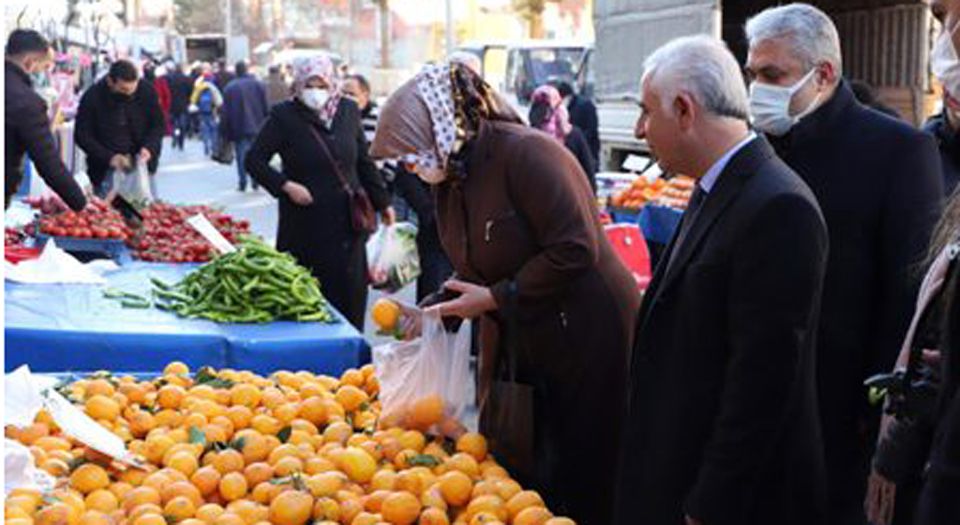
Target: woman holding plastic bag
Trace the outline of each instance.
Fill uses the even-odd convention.
[[[324,296],[361,332],[363,328],[368,287],[365,242],[369,232],[355,223],[358,197],[366,200],[365,211],[378,210],[382,223],[391,224],[395,217],[385,183],[367,153],[367,144],[361,125],[360,111],[355,102],[341,95],[333,64],[325,54],[298,59],[294,64],[295,79],[292,98],[274,106],[246,156],[245,166],[252,177],[279,200],[278,249],[289,252],[319,279]],[[282,170],[275,169],[270,163],[275,154],[282,159]]]
[[[430,65],[396,91],[383,107],[371,152],[375,158],[398,159],[410,165],[421,179],[435,186],[438,230],[458,277],[446,283],[447,293],[454,296],[430,308],[446,317],[479,318],[480,340],[479,400],[481,409],[481,430],[491,441],[492,452],[521,480],[539,489],[551,507],[585,525],[611,523],[613,481],[626,396],[627,361],[639,299],[635,284],[605,239],[587,180],[575,158],[557,140],[526,127],[493,90],[468,68],[455,65]],[[515,426],[527,422],[526,431]]]

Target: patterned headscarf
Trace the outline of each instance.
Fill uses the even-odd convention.
[[[547,105],[551,110],[549,116],[537,127],[541,130],[557,138],[562,142],[572,129],[567,109],[563,103],[563,99],[558,90],[553,86],[548,84],[539,87],[532,93],[531,100],[532,104],[542,103]]]
[[[504,100],[472,70],[460,64],[432,64],[426,66],[413,78],[395,91],[381,109],[378,126],[371,148],[371,156],[380,159],[397,159],[428,168],[448,168],[450,158],[477,135],[482,120],[498,120],[518,123],[523,122]]]
[[[333,63],[329,56],[321,53],[310,57],[301,57],[294,60],[292,65],[294,76],[292,90],[294,97],[300,98],[310,78],[318,77],[325,81],[329,87],[330,95],[329,99],[322,109],[317,113],[323,123],[331,123],[335,116],[342,95],[340,79],[338,77]]]

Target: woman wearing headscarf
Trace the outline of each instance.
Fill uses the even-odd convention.
[[[394,217],[385,183],[367,153],[368,146],[362,130],[360,112],[355,102],[341,95],[333,64],[326,55],[299,59],[294,65],[295,78],[292,99],[274,105],[247,155],[245,166],[249,174],[279,200],[277,248],[290,253],[319,279],[323,295],[362,333],[367,294],[366,232],[357,230],[353,225],[351,196],[342,181],[348,182],[352,192],[365,192],[385,223],[392,223]],[[276,153],[282,159],[282,171],[270,167],[270,160]]]
[[[564,145],[575,156],[588,180],[593,191],[596,192],[595,174],[597,165],[585,136],[581,130],[570,123],[568,111],[558,90],[553,85],[543,85],[536,89],[531,97],[531,105],[528,117],[531,126],[547,133]]]
[[[553,138],[523,125],[513,111],[469,68],[453,64],[427,66],[413,79],[398,89],[383,107],[371,154],[376,158],[403,160],[422,179],[434,186],[438,232],[457,275],[443,286],[458,297],[432,306],[444,317],[480,318],[479,399],[482,431],[491,438],[492,451],[503,461],[502,438],[517,429],[499,427],[492,416],[500,403],[491,393],[494,382],[504,381],[502,363],[512,363],[516,381],[533,387],[533,467],[528,473],[512,472],[542,493],[553,511],[569,515],[584,525],[611,523],[613,481],[626,396],[626,370],[639,298],[636,285],[605,239],[590,189],[575,158]]]

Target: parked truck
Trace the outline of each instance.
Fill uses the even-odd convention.
[[[218,33],[209,33],[207,34],[194,34],[184,36],[183,48],[186,62],[191,63],[198,61],[209,62],[213,63],[222,60],[231,65],[241,60],[249,60],[249,41],[246,35],[229,36]]]
[[[595,47],[585,55],[583,64],[578,73],[586,94],[594,96],[597,101],[601,143],[601,169],[618,171],[628,154],[648,155],[646,145],[632,136],[639,110],[636,103],[644,59],[659,46],[678,36],[707,33],[724,39],[741,63],[745,61],[747,50],[743,29],[744,22],[755,13],[783,2],[772,0],[597,0],[594,4]],[[864,81],[874,87],[883,101],[897,109],[905,119],[918,124],[929,113],[935,101],[927,69],[927,58],[933,23],[925,0],[824,0],[815,3],[832,17],[840,34],[846,78]]]

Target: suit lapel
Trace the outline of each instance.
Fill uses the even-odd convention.
[[[679,231],[675,231],[667,250],[663,253],[652,281],[643,302],[639,327],[642,331],[649,319],[650,312],[664,291],[674,284],[683,273],[689,260],[703,241],[710,228],[736,198],[744,184],[755,172],[759,165],[774,154],[771,145],[762,137],[758,136],[734,155],[721,174],[716,184],[703,203],[682,244],[676,244]],[[671,265],[669,262],[674,250],[678,250]]]

